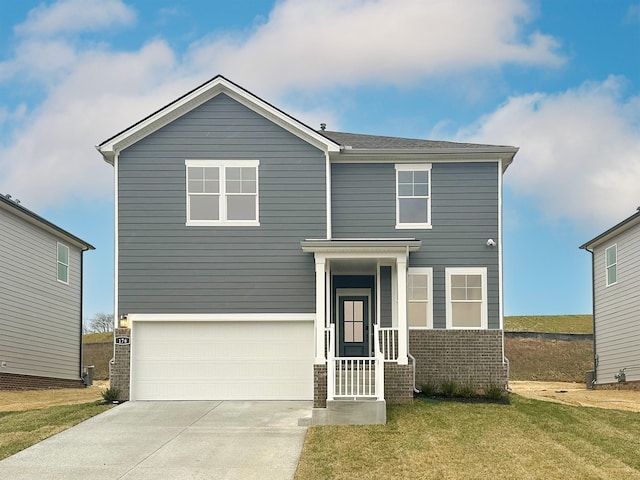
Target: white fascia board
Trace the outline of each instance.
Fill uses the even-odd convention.
[[[186,322],[273,322],[277,321],[298,322],[313,322],[316,316],[315,313],[245,313],[211,314],[188,314],[184,313],[166,314],[140,313],[131,313],[126,316],[130,322],[173,322],[177,321]]]
[[[208,82],[117,135],[106,141],[96,147],[108,163],[113,164],[115,154],[121,151],[221,93],[225,93],[245,106],[277,124],[293,134],[326,152],[337,152],[341,148],[336,143],[319,134],[312,129],[233,83],[223,77],[217,77]]]
[[[499,147],[497,148],[459,148],[445,149],[441,148],[405,149],[345,149],[336,154],[331,153],[331,163],[411,163],[440,162],[453,163],[498,162],[502,161],[503,173],[512,162],[519,148],[513,147]]]

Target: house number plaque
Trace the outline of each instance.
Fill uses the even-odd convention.
[[[129,345],[130,343],[130,338],[128,337],[115,337],[115,344],[120,345]]]

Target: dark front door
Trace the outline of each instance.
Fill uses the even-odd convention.
[[[368,305],[368,297],[364,296],[339,296],[339,355],[342,357],[369,357],[369,328]]]

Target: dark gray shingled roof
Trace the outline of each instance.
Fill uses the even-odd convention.
[[[335,142],[343,146],[348,146],[357,149],[412,149],[427,148],[431,149],[436,148],[448,149],[459,148],[485,148],[494,146],[480,144],[425,140],[383,136],[369,135],[319,130],[317,132]]]
[[[579,247],[581,249],[586,249],[591,248],[596,246],[603,241],[608,239],[635,225],[636,224],[640,223],[640,207],[638,207],[637,212],[604,232],[591,240],[584,244]]]
[[[60,237],[60,236],[64,237],[68,240],[81,245],[83,250],[95,250],[95,247],[65,230],[52,223],[25,207],[16,200],[12,200],[10,195],[4,195],[0,193],[0,208],[11,211],[20,217]]]

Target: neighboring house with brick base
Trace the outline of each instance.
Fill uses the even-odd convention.
[[[0,194],[0,389],[30,389],[72,386],[82,386],[81,374],[82,322],[82,276],[83,252],[95,249],[91,245],[32,212],[10,196]]]
[[[594,323],[594,384],[597,388],[622,387],[640,389],[640,207],[637,212],[580,247],[592,254],[593,307]]]
[[[416,386],[450,380],[482,386],[507,383],[507,367],[503,352],[502,271],[502,177],[517,151],[515,147],[429,141],[315,130],[220,75],[97,146],[104,159],[116,168],[116,311],[126,328],[118,328],[111,382],[129,399],[313,399],[315,423],[364,423],[385,421],[385,402],[410,402]]]

